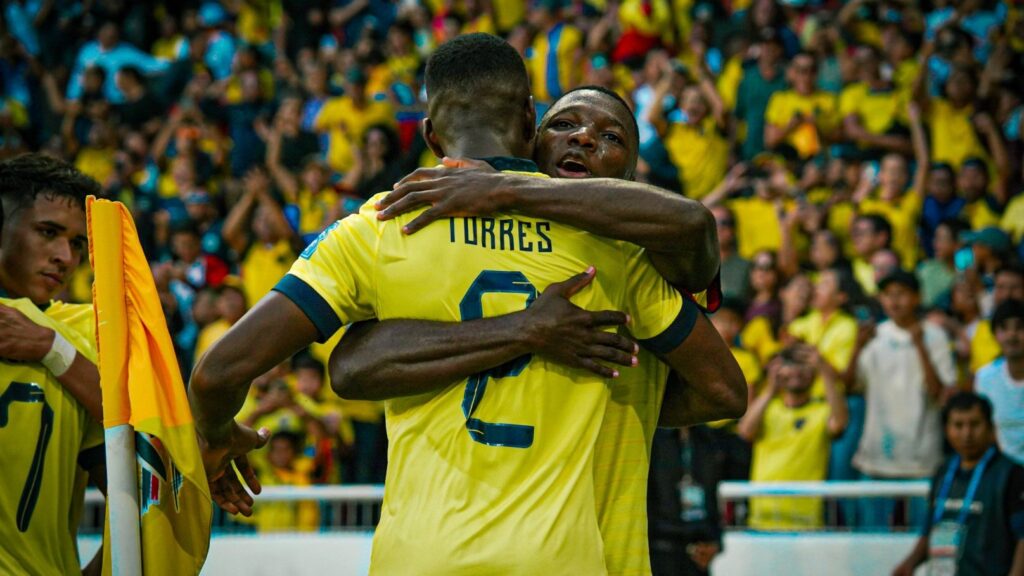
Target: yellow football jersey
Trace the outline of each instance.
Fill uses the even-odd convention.
[[[565,93],[579,85],[581,74],[581,68],[575,60],[585,40],[580,30],[567,23],[559,23],[546,33],[537,33],[533,44],[528,65],[535,99],[542,103],[552,103]]]
[[[103,459],[103,431],[80,404],[38,363],[18,363],[0,359],[0,463],[0,554],[0,574],[71,574],[80,571],[76,543],[77,519],[84,486],[85,470]],[[73,305],[55,302],[42,312],[27,299],[0,298],[0,304],[16,308],[37,324],[54,329],[70,341],[81,354],[95,362],[95,332],[91,305]]]
[[[755,482],[810,481],[825,480],[831,440],[827,426],[830,415],[829,405],[822,400],[813,399],[802,407],[788,408],[778,396],[771,401],[765,412],[760,434],[753,446],[751,480]],[[751,514],[750,527],[759,530],[805,530],[823,526],[821,498],[785,498],[757,497],[750,500]]]
[[[593,462],[595,445],[610,394],[607,380],[528,355],[433,393],[393,399],[385,403],[389,448],[389,463],[382,516],[374,538],[370,571],[375,574],[405,574],[413,566],[418,574],[602,574],[606,572],[595,502]],[[289,273],[275,289],[293,300],[311,319],[325,339],[345,323],[370,319],[407,318],[446,321],[470,320],[523,310],[550,284],[561,281],[593,265],[599,270],[595,282],[572,299],[588,310],[617,309],[632,315],[631,334],[653,351],[667,352],[680,344],[692,327],[696,311],[652,269],[644,252],[634,245],[598,237],[558,223],[515,215],[440,220],[411,237],[400,231],[417,213],[406,214],[391,221],[378,221],[373,207],[378,195],[355,214],[333,225],[303,252]],[[494,167],[533,172],[532,161],[497,159]]]
[[[649,575],[651,571],[648,545],[647,490],[651,448],[664,394],[669,368],[646,350],[638,356],[638,366],[620,370],[620,377],[611,383],[611,395],[598,436],[594,460],[594,472],[598,519],[603,542],[608,575]]]

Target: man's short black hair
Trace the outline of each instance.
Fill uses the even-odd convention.
[[[948,400],[942,411],[942,418],[943,426],[947,425],[949,421],[950,415],[953,411],[963,412],[972,410],[975,406],[979,408],[983,416],[983,418],[989,426],[993,426],[993,408],[991,403],[988,399],[973,392],[965,391],[960,391]]]
[[[885,233],[887,236],[886,248],[890,247],[893,239],[893,230],[889,221],[883,216],[879,214],[868,214],[858,216],[859,219],[871,222],[873,232],[877,234],[880,233]]]
[[[429,58],[425,72],[425,83],[428,100],[428,115],[435,120],[435,128],[444,134],[458,133],[461,129],[485,125],[498,127],[509,126],[514,120],[523,118],[523,105],[529,101],[530,87],[525,64],[517,51],[501,38],[488,34],[475,33],[459,36],[441,45]],[[444,116],[443,131],[436,121],[439,116]]]
[[[292,370],[297,371],[301,369],[309,369],[314,370],[319,374],[322,379],[325,375],[325,367],[321,362],[308,353],[301,354],[297,354],[292,361]]]
[[[999,304],[994,311],[991,320],[991,325],[993,330],[1001,329],[1010,319],[1024,320],[1024,301],[1014,299],[1010,299]]]
[[[955,170],[952,165],[946,162],[932,162],[929,167],[929,171],[943,171],[947,173],[950,178],[955,178],[956,174]]]
[[[271,438],[271,442],[279,440],[284,440],[290,444],[297,456],[300,452],[301,453],[304,441],[304,439],[302,435],[296,432],[289,430],[282,430],[273,434]]]
[[[635,115],[629,104],[618,94],[612,90],[598,85],[584,85],[572,89],[567,92],[552,104],[551,108],[549,108],[548,113],[555,108],[556,103],[574,93],[584,91],[592,91],[600,93],[609,97],[621,105],[631,120],[631,125],[636,139],[633,143],[634,147],[639,147],[639,130]],[[543,117],[540,124],[544,123]]]
[[[49,199],[63,198],[84,209],[86,196],[91,195],[98,195],[102,192],[99,184],[92,178],[82,173],[70,164],[43,154],[33,153],[22,155],[0,162],[0,223],[6,217],[10,217],[18,210],[33,203],[40,194]]]
[[[894,284],[899,284],[911,290],[916,293],[920,293],[920,284],[918,278],[914,273],[902,269],[898,269],[881,279],[878,283],[878,290],[883,291],[888,286]]]

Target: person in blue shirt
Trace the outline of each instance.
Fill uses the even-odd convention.
[[[1000,347],[1001,356],[979,370],[975,376],[975,389],[979,394],[988,398],[994,406],[994,417],[999,445],[1006,455],[1019,464],[1024,464],[1024,302],[1017,299],[1010,299],[999,304],[994,311],[991,323],[995,338]]]
[[[108,21],[100,27],[96,40],[86,43],[79,51],[67,90],[67,99],[76,101],[81,98],[84,86],[83,77],[85,69],[95,66],[102,68],[106,74],[103,89],[106,100],[112,104],[122,104],[126,98],[115,82],[117,71],[129,66],[136,68],[145,75],[154,75],[166,71],[170,64],[151,55],[125,42],[120,42],[117,24]]]

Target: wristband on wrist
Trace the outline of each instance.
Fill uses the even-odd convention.
[[[77,351],[74,347],[59,331],[54,331],[54,339],[50,349],[40,362],[54,377],[58,378],[67,372],[70,368],[74,361]]]

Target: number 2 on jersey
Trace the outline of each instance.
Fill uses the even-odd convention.
[[[11,405],[15,403],[41,403],[40,429],[33,457],[19,502],[16,521],[19,531],[26,532],[38,499],[43,477],[43,466],[50,437],[52,433],[54,416],[52,409],[46,402],[43,389],[35,384],[12,382],[0,397],[0,429],[8,424]]]
[[[525,355],[502,365],[469,377],[462,404],[462,410],[466,419],[466,427],[473,440],[491,446],[526,448],[532,446],[534,435],[534,426],[486,422],[472,416],[484,396],[489,378],[511,377],[520,374],[531,361],[532,355]],[[483,317],[483,295],[501,293],[526,295],[525,309],[537,298],[537,290],[521,272],[485,270],[481,272],[470,287],[460,303],[460,313],[463,321],[478,319]]]

